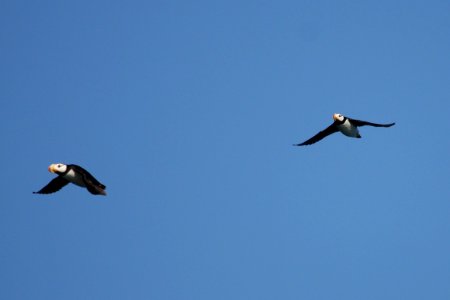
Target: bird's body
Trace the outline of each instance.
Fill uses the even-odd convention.
[[[83,176],[79,172],[75,172],[71,167],[64,175],[61,175],[70,182],[81,187],[86,187],[86,184],[84,180],[83,181]]]
[[[334,122],[330,126],[316,134],[316,135],[302,143],[294,144],[296,146],[302,146],[314,144],[327,136],[336,132],[340,132],[345,135],[349,137],[357,138],[361,138],[361,135],[359,133],[358,127],[364,126],[383,127],[390,127],[396,124],[395,123],[383,124],[373,123],[349,118],[337,113],[333,115]]]
[[[58,175],[59,176],[55,178],[48,184],[39,191],[33,193],[42,194],[49,194],[58,191],[63,187],[69,183],[72,183],[78,186],[86,188],[89,192],[95,195],[106,195],[105,188],[106,190],[106,186],[102,184],[91,175],[88,171],[77,165],[71,164],[67,165],[59,163],[50,165],[48,169],[49,171]]]
[[[338,130],[345,135],[349,137],[360,138],[361,138],[358,128],[354,125],[347,119],[341,124],[338,124],[337,127]]]

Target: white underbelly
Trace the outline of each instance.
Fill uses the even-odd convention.
[[[64,176],[64,178],[75,184],[79,186],[84,187],[86,186],[82,177],[80,174],[76,173],[72,170],[69,170]]]
[[[361,136],[359,134],[358,128],[354,126],[347,120],[342,124],[338,126],[338,128],[344,135],[351,137],[357,137]]]

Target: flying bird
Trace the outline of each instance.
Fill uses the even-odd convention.
[[[294,146],[302,146],[309,145],[313,144],[334,133],[339,131],[345,135],[351,137],[357,138],[361,138],[361,135],[359,134],[358,127],[364,126],[385,127],[390,127],[396,124],[395,123],[385,124],[380,124],[363,121],[349,118],[337,113],[333,115],[334,122],[330,126],[316,134],[316,135],[302,143],[294,144]]]
[[[106,186],[102,184],[96,179],[87,171],[81,167],[77,165],[71,164],[67,165],[61,163],[51,164],[48,168],[49,172],[57,174],[58,176],[52,180],[44,187],[40,190],[32,193],[37,194],[48,194],[53,193],[58,191],[70,182],[81,187],[85,187],[91,194],[98,195],[106,195],[105,188],[106,190]]]

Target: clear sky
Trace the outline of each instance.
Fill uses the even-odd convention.
[[[443,1],[158,1],[0,1],[0,122],[2,137],[2,195],[0,203],[0,299],[179,299],[183,300],[240,299],[450,299],[450,138],[450,2]],[[94,196],[73,184],[52,195],[32,195],[55,177],[46,168],[54,162],[81,164],[107,186],[108,197]],[[397,122],[393,128],[361,128],[362,139],[352,139],[337,133],[310,147],[292,147],[330,125],[335,111],[359,119],[376,122]]]

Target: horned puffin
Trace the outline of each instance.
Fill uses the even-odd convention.
[[[37,194],[48,194],[53,193],[58,191],[70,182],[81,187],[85,187],[91,194],[98,195],[106,195],[105,188],[106,190],[106,186],[102,184],[97,180],[87,171],[81,167],[74,164],[70,164],[66,165],[62,163],[58,163],[52,164],[48,167],[49,172],[57,174],[58,176],[52,180],[44,187],[40,190],[32,193]]]
[[[348,118],[336,112],[333,116],[334,122],[330,126],[316,134],[316,135],[302,143],[294,144],[294,146],[301,146],[310,145],[315,143],[321,140],[327,136],[339,131],[348,137],[361,138],[361,135],[359,134],[358,127],[364,126],[385,127],[390,127],[396,124],[394,123],[384,124],[380,124]]]

